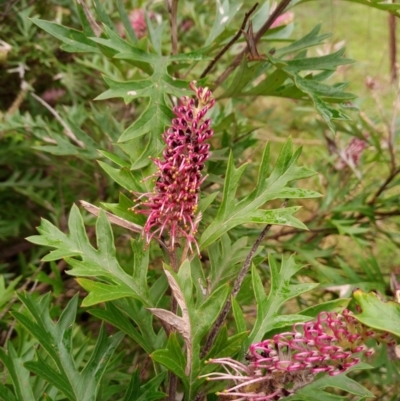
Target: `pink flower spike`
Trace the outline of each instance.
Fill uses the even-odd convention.
[[[162,134],[162,138],[166,144],[163,154],[163,159],[157,158],[152,160],[157,167],[157,172],[151,176],[155,178],[154,192],[139,197],[148,198],[132,208],[135,212],[149,216],[143,230],[143,235],[148,245],[152,238],[164,235],[168,246],[173,249],[178,246],[180,238],[185,238],[189,249],[193,250],[192,243],[199,252],[199,250],[195,237],[201,214],[196,214],[198,205],[200,186],[206,177],[201,176],[205,161],[209,158],[209,145],[203,142],[212,136],[213,132],[210,128],[210,119],[204,120],[205,114],[215,103],[210,91],[206,88],[197,88],[194,80],[190,85],[197,98],[197,106],[194,99],[183,96],[173,110],[176,117],[172,121],[172,126]]]

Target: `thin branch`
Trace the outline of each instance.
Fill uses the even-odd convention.
[[[96,37],[100,37],[102,33],[103,30],[98,24],[90,12],[90,11],[84,0],[77,0],[77,3],[81,6],[83,10],[87,20]]]
[[[68,125],[62,118],[58,112],[40,97],[33,93],[31,93],[32,98],[33,97],[46,108],[50,111],[50,112],[59,122],[62,126],[63,126],[65,135],[72,141],[80,147],[84,149],[85,148],[85,144],[77,138]]]
[[[391,83],[395,83],[397,79],[397,67],[396,63],[397,59],[396,32],[396,19],[395,14],[389,13],[388,19],[389,33],[389,51],[390,65],[390,69]],[[396,1],[392,0],[392,4]]]
[[[170,24],[171,30],[172,52],[173,56],[174,55],[178,53],[178,37],[177,22],[177,18],[178,0],[166,0],[167,9],[169,14]]]
[[[227,300],[223,308],[210,331],[210,332],[201,353],[201,358],[203,358],[210,350],[218,333],[228,314],[232,304],[232,298],[236,297],[240,289],[244,279],[250,267],[253,258],[258,248],[268,232],[271,229],[272,225],[268,224],[262,231],[253,245],[236,279],[232,290],[231,295]],[[286,201],[285,201],[282,206],[283,209],[286,205]]]
[[[279,16],[280,16],[292,0],[282,0],[281,2],[269,17],[264,24],[256,34],[254,38],[254,44],[257,44],[260,39],[268,30]],[[248,44],[243,51],[237,55],[231,64],[217,79],[214,85],[213,90],[226,80],[226,79],[234,70],[240,64],[243,57],[246,54],[250,51]]]
[[[203,72],[200,77],[200,78],[204,78],[212,69],[220,58],[224,55],[231,46],[239,39],[245,28],[248,20],[251,15],[255,10],[258,6],[259,3],[257,3],[246,13],[241,26],[237,33],[235,35],[223,48],[210,63]]]
[[[6,114],[10,115],[10,116],[16,113],[19,109],[21,105],[29,91],[30,87],[34,82],[36,80],[30,80],[29,85],[24,81],[22,82],[20,91],[7,111]]]
[[[177,377],[174,373],[170,371],[169,374],[169,381],[168,400],[170,401],[174,401],[176,400],[177,382]]]
[[[400,172],[400,167],[395,168],[397,169],[392,170],[390,174],[380,187],[373,197],[368,203],[368,205],[372,205],[375,204],[378,198],[387,188],[387,187],[390,183]]]
[[[127,229],[136,233],[142,234],[143,227],[134,223],[128,221],[109,212],[105,211],[106,214],[110,222],[114,224]],[[98,217],[101,209],[83,200],[80,200],[80,204],[90,213]],[[160,238],[154,237],[155,240],[169,253],[169,249],[166,245]]]
[[[276,240],[282,237],[289,235],[303,233],[306,231],[298,229],[290,229],[292,230],[285,231],[281,230],[281,231],[271,236],[267,237],[268,240]],[[333,232],[337,231],[337,229],[332,227],[322,227],[320,228],[311,229],[308,231],[305,232],[314,234],[312,235],[317,234],[323,232]]]
[[[392,172],[396,167],[395,144],[396,129],[398,112],[400,108],[400,82],[397,81],[396,95],[393,106],[392,118],[390,126],[387,128],[389,129],[388,136],[388,147],[390,155],[391,166]]]

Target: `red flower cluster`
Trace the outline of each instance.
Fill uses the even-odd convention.
[[[342,314],[323,312],[319,314],[316,320],[305,323],[295,324],[292,332],[280,333],[270,339],[251,345],[247,356],[248,364],[246,365],[228,358],[209,360],[208,363],[215,363],[223,365],[227,373],[219,373],[215,372],[206,376],[211,380],[233,380],[236,385],[218,395],[234,396],[236,401],[255,401],[278,400],[292,393],[297,389],[312,381],[317,373],[325,372],[332,376],[342,373],[359,362],[362,355],[369,356],[374,352],[373,348],[368,349],[365,343],[367,339],[373,338],[379,343],[384,342],[391,346],[395,345],[395,340],[387,333],[378,332],[365,326],[355,319],[348,310],[344,310]]]
[[[143,9],[133,9],[129,15],[129,20],[134,31],[136,35],[139,39],[146,35],[147,31],[147,26],[145,18],[145,10]]]
[[[354,137],[350,142],[345,150],[341,154],[341,160],[337,164],[337,169],[339,170],[343,169],[347,164],[354,168],[358,166],[360,158],[364,150],[368,145],[368,144],[365,140]]]
[[[209,158],[209,145],[204,142],[214,134],[210,128],[211,120],[204,118],[209,109],[213,107],[215,100],[207,88],[196,87],[196,83],[192,82],[189,87],[195,92],[197,100],[183,96],[179,105],[172,109],[176,117],[172,121],[172,126],[164,133],[162,137],[166,144],[163,154],[163,159],[158,158],[153,160],[158,168],[157,172],[153,175],[156,179],[154,193],[142,195],[148,199],[141,202],[142,209],[135,209],[137,213],[147,215],[148,219],[144,227],[144,233],[147,244],[155,236],[169,235],[170,241],[169,246],[174,247],[180,237],[186,237],[191,248],[191,243],[196,243],[194,236],[196,232],[199,218],[195,216],[197,209],[200,186],[205,179],[201,173],[204,167],[204,162]]]

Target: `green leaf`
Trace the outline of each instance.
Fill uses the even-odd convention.
[[[193,399],[198,388],[204,379],[198,379],[199,373],[203,366],[200,360],[200,348],[201,340],[210,329],[224,305],[229,293],[229,288],[226,284],[218,288],[207,297],[200,300],[203,302],[197,302],[193,297],[193,291],[192,270],[189,261],[185,261],[176,273],[166,266],[164,270],[174,297],[178,304],[181,311],[181,316],[173,313],[171,311],[157,308],[151,308],[150,311],[159,319],[166,323],[181,335],[184,339],[186,352],[186,359],[182,352],[182,348],[175,338],[169,340],[168,349],[158,349],[151,355],[153,359],[163,364],[174,371],[175,374],[182,378],[188,399]]]
[[[348,116],[337,107],[333,106],[329,103],[344,103],[356,97],[355,95],[342,91],[348,85],[344,84],[328,85],[320,82],[327,79],[338,66],[344,65],[354,62],[343,57],[345,49],[341,49],[331,54],[318,57],[307,57],[304,49],[321,43],[328,35],[318,36],[320,25],[319,25],[303,38],[286,47],[277,50],[273,56],[266,54],[269,62],[261,61],[253,64],[249,67],[244,59],[228,89],[221,97],[242,96],[273,96],[297,99],[308,100],[312,102],[315,108],[324,119],[330,128],[334,130],[331,120],[349,120]],[[290,53],[301,51],[297,55],[287,60],[282,57]],[[313,75],[309,71],[323,71]],[[264,79],[259,80],[264,75]]]
[[[98,17],[105,27],[115,32],[117,32],[117,31],[106,10],[102,7],[102,2],[98,0],[94,0],[94,8]]]
[[[324,400],[330,401],[336,399],[344,399],[344,397],[339,397],[324,391],[323,390],[327,388],[336,388],[351,394],[361,397],[373,398],[374,396],[371,392],[355,381],[349,378],[344,373],[336,376],[325,376],[298,390],[296,392],[293,397],[294,399],[298,399],[306,401],[311,401]],[[364,369],[370,369],[371,367],[365,364],[359,364],[351,370]]]
[[[127,390],[124,396],[123,401],[151,401],[160,399],[165,397],[166,394],[157,390],[165,378],[165,372],[158,375],[145,384],[140,385],[140,373],[137,368],[133,373]]]
[[[216,319],[222,309],[229,294],[230,289],[228,285],[223,285],[213,292],[210,295],[206,300],[196,311],[195,315],[192,320],[192,326],[193,330],[194,340],[200,342],[201,338],[209,331],[213,323]]]
[[[209,283],[207,286],[211,292],[220,286],[236,278],[242,265],[250,250],[247,237],[243,237],[232,244],[231,240],[227,234],[223,234],[219,240],[210,245],[208,254],[209,254],[211,268],[209,276]],[[263,249],[259,248],[256,253],[255,256]]]
[[[123,288],[120,284],[114,285],[97,282],[83,278],[78,278],[76,281],[89,293],[85,299],[82,303],[82,307],[87,307],[92,306],[98,304],[102,302],[107,302],[113,300],[132,296],[132,290],[127,286]]]
[[[234,3],[227,0],[220,1],[216,0],[216,14],[212,28],[210,33],[207,39],[206,38],[205,46],[211,45],[220,34],[228,27],[229,27],[232,20],[241,7],[243,3]]]
[[[108,175],[117,183],[121,186],[129,191],[143,192],[143,186],[135,175],[131,172],[129,168],[124,166],[120,169],[116,169],[105,163],[100,161],[98,161],[99,164]]]
[[[397,302],[391,301],[383,302],[378,295],[372,292],[366,293],[361,290],[357,290],[352,293],[355,300],[361,308],[362,312],[355,315],[356,319],[367,326],[376,329],[391,333],[400,337],[400,306]]]
[[[2,274],[0,277],[0,310],[1,310],[3,306],[7,304],[13,297],[14,296],[15,288],[19,281],[21,280],[22,276],[20,276],[11,281],[8,285],[8,287],[7,288],[5,282],[5,278]]]
[[[143,336],[132,324],[132,323],[124,313],[117,307],[111,302],[106,304],[105,309],[91,309],[90,313],[100,319],[109,323],[129,336],[138,344],[149,354],[154,351],[154,347],[152,343],[152,337],[147,336]],[[151,320],[148,322],[151,324]]]
[[[105,79],[110,88],[105,92],[96,98],[98,100],[121,97],[128,103],[134,99],[146,97],[149,99],[147,105],[142,113],[139,117],[120,137],[119,142],[123,142],[137,138],[149,133],[153,139],[161,143],[161,134],[164,130],[165,126],[170,124],[173,114],[166,103],[165,98],[168,94],[179,97],[186,95],[190,95],[188,82],[174,78],[168,73],[168,66],[175,58],[148,53],[136,48],[131,47],[128,52],[123,52],[116,55],[115,58],[134,62],[145,62],[152,67],[149,78],[140,80],[121,82],[105,77]],[[193,61],[193,55],[181,55],[180,60],[184,60]],[[202,55],[197,53],[195,59],[205,59]]]
[[[246,329],[246,323],[244,315],[242,311],[238,302],[237,302],[236,298],[232,298],[232,307],[233,315],[235,320],[237,332],[244,332]]]
[[[340,298],[333,300],[324,302],[314,306],[312,306],[301,311],[300,314],[311,317],[316,317],[319,313],[324,312],[334,312],[341,313],[348,305],[351,299],[347,298]]]
[[[162,35],[167,23],[168,22],[164,21],[155,28],[154,28],[150,19],[147,12],[145,14],[146,23],[148,31],[148,35],[153,47],[157,54],[161,56],[162,52]]]
[[[0,384],[0,399],[2,399],[4,401],[18,401],[16,397],[14,395],[6,386],[1,383]]]
[[[39,27],[58,39],[67,45],[63,50],[70,52],[79,52],[100,53],[99,49],[88,39],[84,33],[73,29],[65,27],[56,23],[51,22],[35,18],[30,18],[31,21]]]
[[[125,167],[128,168],[130,167],[130,163],[124,160],[118,156],[114,154],[103,150],[99,150],[100,155],[101,154],[121,167]]]
[[[345,47],[336,52],[326,55],[318,57],[296,58],[295,59],[286,61],[286,66],[285,64],[284,70],[288,72],[295,73],[302,71],[309,70],[335,70],[337,66],[342,65],[353,63],[354,61],[350,59],[342,58],[342,57],[345,52]]]
[[[30,373],[24,366],[24,362],[18,355],[10,341],[6,344],[7,353],[0,347],[0,359],[7,370],[12,380],[15,396],[5,387],[0,388],[0,395],[4,396],[4,401],[8,401],[6,397],[11,401],[36,401],[30,381]]]
[[[67,376],[59,373],[53,368],[47,364],[45,360],[38,354],[38,361],[30,361],[25,363],[25,367],[35,374],[41,377],[61,391],[68,399],[73,400],[77,400],[76,396],[70,382],[68,380]]]
[[[177,339],[176,334],[174,332],[170,334],[168,342],[166,349],[160,349],[155,351],[150,355],[153,360],[160,363],[165,366],[175,374],[182,379],[187,387],[187,376],[185,372],[186,359],[182,352],[182,348]]]
[[[121,0],[117,0],[117,7],[121,20],[123,24],[128,37],[131,41],[135,45],[138,41],[137,35],[132,27],[132,25],[129,20],[129,18],[124,7],[123,1]]]
[[[228,87],[220,98],[228,98],[238,96],[240,96],[247,84],[254,79],[254,75],[256,70],[258,66],[257,64],[251,63],[252,65],[250,67],[248,60],[244,57],[242,60],[240,65],[235,74]]]
[[[330,34],[325,34],[318,36],[321,28],[321,24],[316,25],[309,33],[302,38],[296,41],[285,47],[278,49],[275,54],[275,58],[280,58],[285,55],[299,52],[310,47],[323,44],[325,39],[332,35]]]
[[[164,398],[168,395],[166,393],[154,390],[160,386],[161,382],[165,380],[165,374],[162,373],[144,385],[140,388],[141,393],[140,397],[134,400],[141,401],[149,401],[161,399],[166,399]]]
[[[38,354],[38,360],[25,363],[27,368],[53,385],[65,394],[71,401],[95,401],[101,379],[112,355],[123,336],[122,332],[108,338],[103,325],[101,329],[94,349],[89,360],[81,371],[77,369],[73,354],[74,350],[72,342],[72,325],[75,319],[78,302],[78,296],[73,297],[61,315],[57,323],[54,323],[50,315],[49,308],[50,299],[49,294],[35,300],[31,295],[25,293],[18,296],[30,315],[14,312],[16,318],[23,327],[35,337],[51,359],[53,363]]]
[[[213,358],[231,357],[239,351],[248,335],[248,331],[241,332],[230,337],[228,335],[227,328],[224,326],[220,331],[210,351],[203,359],[206,360]],[[201,374],[204,374],[215,369],[215,366],[206,364],[201,371]]]
[[[319,193],[309,190],[294,188],[288,188],[287,184],[295,180],[312,176],[316,173],[308,169],[296,166],[296,162],[300,154],[300,149],[293,152],[291,139],[284,146],[272,171],[268,177],[269,145],[265,148],[262,160],[260,165],[257,185],[250,194],[238,202],[236,198],[236,192],[246,165],[236,169],[233,163],[233,157],[231,153],[228,163],[224,187],[223,198],[215,218],[203,233],[199,242],[201,249],[208,247],[225,233],[238,225],[249,223],[278,224],[288,225],[305,229],[304,225],[291,215],[299,209],[293,208],[270,210],[258,210],[267,202],[275,199],[306,198],[320,197]]]
[[[282,315],[279,310],[282,304],[290,299],[315,288],[318,284],[311,283],[295,284],[291,283],[292,277],[303,267],[296,264],[292,255],[289,259],[282,259],[280,268],[273,256],[269,254],[269,264],[271,271],[271,287],[268,296],[266,296],[263,284],[257,270],[253,267],[252,271],[253,287],[254,292],[257,303],[257,317],[252,331],[249,337],[248,344],[261,341],[266,333],[276,328],[284,327],[299,322],[304,322],[310,319],[308,316],[296,315]]]
[[[147,266],[134,267],[133,277],[126,273],[120,265],[117,258],[111,226],[104,211],[101,211],[96,223],[97,249],[92,246],[87,236],[81,215],[78,208],[74,205],[71,211],[68,224],[70,232],[67,236],[45,219],[38,230],[41,235],[27,238],[32,242],[57,249],[42,259],[48,261],[64,258],[72,268],[68,273],[79,277],[94,277],[102,282],[90,282],[85,279],[79,279],[81,283],[89,292],[88,297],[84,300],[83,305],[89,305],[129,296],[139,299],[144,304],[149,305],[149,295],[147,289],[146,278]],[[140,275],[135,277],[137,270],[140,270]]]

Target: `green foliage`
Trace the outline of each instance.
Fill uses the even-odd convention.
[[[247,197],[236,202],[235,197],[240,179],[246,166],[244,164],[236,170],[233,164],[232,155],[229,159],[224,186],[223,198],[215,218],[202,235],[200,242],[200,247],[207,247],[227,231],[238,225],[253,223],[286,225],[301,228],[307,228],[291,215],[299,209],[295,207],[273,210],[257,210],[267,202],[276,199],[293,199],[317,197],[321,194],[309,190],[286,187],[289,182],[312,176],[315,173],[307,169],[297,167],[296,162],[300,154],[300,149],[294,153],[290,139],[283,148],[273,169],[268,178],[266,177],[269,166],[269,156],[270,148],[266,146],[260,165],[257,185]]]
[[[359,321],[367,326],[386,332],[392,333],[400,337],[400,328],[399,324],[400,314],[400,305],[396,302],[391,301],[385,302],[378,297],[376,293],[365,293],[361,290],[356,290],[353,294],[355,300],[361,308],[362,312],[355,316]]]
[[[65,258],[72,269],[69,273],[79,277],[94,277],[101,278],[104,282],[95,282],[82,278],[77,280],[89,294],[82,305],[89,306],[103,302],[131,296],[137,298],[146,305],[150,305],[146,281],[148,258],[147,254],[140,255],[143,244],[140,242],[132,245],[137,254],[135,258],[132,276],[128,275],[120,265],[117,259],[113,235],[110,224],[104,212],[100,214],[96,227],[98,250],[92,246],[86,234],[83,220],[77,207],[73,206],[69,219],[68,225],[70,229],[70,234],[66,235],[45,219],[38,230],[41,235],[30,237],[30,241],[36,244],[58,248],[42,259],[48,261]]]
[[[234,0],[195,2],[137,2],[113,0],[87,2],[74,0],[22,2],[1,14],[0,61],[4,70],[0,82],[0,128],[0,239],[3,245],[0,282],[0,399],[6,401],[148,401],[161,399],[216,400],[214,393],[233,385],[232,381],[207,382],[206,375],[222,375],[221,367],[208,359],[250,363],[249,346],[317,317],[319,313],[361,308],[354,316],[365,325],[399,336],[399,304],[389,298],[398,292],[399,207],[398,99],[380,99],[379,83],[369,82],[370,97],[376,101],[378,113],[357,110],[364,105],[346,90],[349,82],[337,82],[353,64],[344,45],[335,47],[326,30],[327,22],[309,15],[310,26],[306,35],[299,35],[297,11],[309,0],[291,0],[289,10],[294,12],[294,20],[271,26],[259,39],[256,35],[273,11],[272,1],[266,1],[249,14],[252,3]],[[208,115],[215,136],[209,141],[211,155],[204,168],[195,226],[188,236],[177,236],[177,247],[172,246],[169,231],[146,245],[143,234],[147,216],[137,212],[138,203],[154,191],[154,159],[165,158],[163,133],[171,126],[181,96],[193,96],[189,82],[211,89],[217,102]],[[293,389],[284,379],[284,370],[273,377],[293,392],[289,399],[333,401],[350,397],[362,400],[377,395],[385,401],[398,392],[397,363],[383,346],[376,346],[376,356],[336,376],[304,374],[302,385]],[[345,0],[399,16],[400,4],[382,1]],[[290,350],[279,350],[280,357],[290,359]],[[88,213],[82,213],[75,204],[80,201]],[[252,385],[240,387],[248,395]]]
[[[271,288],[268,297],[265,295],[265,291],[260,276],[254,268],[252,272],[254,294],[257,304],[257,317],[252,331],[248,340],[248,344],[261,341],[266,333],[274,329],[291,325],[297,322],[303,322],[310,319],[303,315],[283,315],[279,313],[279,309],[283,303],[294,297],[296,297],[303,293],[311,290],[318,285],[314,283],[304,284],[290,284],[291,278],[302,268],[295,263],[292,256],[287,260],[282,260],[282,266],[279,268],[276,261],[271,255],[269,259],[269,264],[271,271]]]
[[[319,25],[304,37],[286,47],[280,48],[273,56],[268,55],[268,62],[257,64],[249,63],[244,59],[223,97],[260,96],[272,96],[296,99],[310,99],[316,109],[324,119],[330,128],[334,131],[331,120],[349,120],[348,116],[338,109],[333,107],[331,103],[342,103],[354,99],[355,95],[343,91],[347,83],[337,84],[330,86],[321,82],[329,77],[338,66],[352,63],[353,61],[342,57],[345,52],[344,48],[334,53],[319,57],[306,57],[308,48],[322,43],[327,35],[318,36],[321,26]],[[267,77],[255,85],[253,83],[255,75],[257,80],[267,73]],[[294,53],[294,58],[287,61],[284,56]],[[314,75],[309,71],[323,71]],[[304,77],[304,72],[308,74]]]
[[[326,388],[334,388],[339,389],[347,393],[352,394],[362,399],[365,398],[373,397],[372,393],[355,381],[349,378],[345,374],[335,376],[325,377],[315,381],[296,392],[293,399],[305,401],[306,400],[336,401],[344,399],[346,397],[326,392]],[[370,369],[371,367],[366,364],[360,364],[357,369]]]

